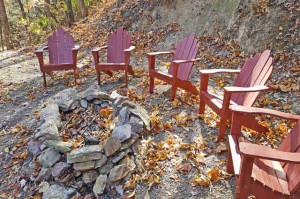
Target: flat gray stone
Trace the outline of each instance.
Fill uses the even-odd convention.
[[[130,115],[129,108],[127,107],[123,107],[120,112],[118,116],[118,121],[117,126],[121,126],[126,124],[127,122],[128,124],[129,118],[129,113]]]
[[[144,124],[142,120],[137,117],[133,116],[131,116],[129,121],[129,125],[130,124],[132,128],[131,127],[132,132],[139,133],[141,133],[142,132],[144,128]]]
[[[55,177],[59,176],[65,171],[69,168],[71,167],[71,165],[65,162],[59,162],[57,163],[56,163],[52,169],[52,176]]]
[[[41,121],[44,122],[52,120],[59,129],[62,125],[62,123],[61,119],[58,105],[54,103],[51,104],[48,104],[45,108],[41,109],[40,116]]]
[[[89,162],[74,163],[73,168],[76,170],[81,171],[85,171],[90,170],[95,168],[95,161],[87,161]]]
[[[41,155],[41,151],[40,147],[42,143],[42,142],[37,141],[33,141],[31,140],[28,144],[28,150],[35,156],[39,155],[40,153]]]
[[[49,180],[51,176],[52,168],[45,168],[43,166],[35,180],[37,182],[43,181],[47,181]]]
[[[126,149],[130,147],[132,145],[138,140],[139,140],[139,136],[140,137],[137,133],[131,132],[131,138],[122,143],[121,149],[120,149],[121,151]]]
[[[116,164],[117,163],[125,157],[129,152],[129,150],[124,150],[126,151],[122,151],[117,154],[116,155],[112,157],[112,162]]]
[[[102,155],[102,147],[99,145],[88,145],[90,146],[85,146],[81,148],[73,150],[69,153],[67,155],[67,162],[69,163],[84,162],[101,159]]]
[[[62,139],[59,134],[58,129],[55,123],[51,120],[50,121],[46,121],[44,124],[39,127],[41,131],[41,135],[46,139],[51,140],[62,140]]]
[[[105,175],[109,174],[110,170],[112,169],[114,165],[113,164],[109,159],[105,164],[98,169],[99,173],[103,175]]]
[[[64,112],[72,110],[79,106],[79,100],[76,89],[74,88],[70,88],[65,90],[64,90],[58,93],[53,97],[52,102],[57,104],[59,106],[60,110],[64,111]]]
[[[84,98],[89,101],[94,99],[105,100],[111,100],[110,96],[106,93],[100,91],[96,88],[91,87],[89,88],[88,89],[84,91],[79,94],[82,98]]]
[[[57,151],[62,153],[71,151],[72,143],[66,142],[55,140],[47,140],[43,142],[45,143],[44,144],[50,148],[52,148]]]
[[[121,143],[119,139],[115,137],[110,137],[105,141],[104,146],[104,151],[106,156],[108,157],[112,155],[120,149],[121,145]]]
[[[57,184],[54,184],[44,191],[42,199],[69,199],[73,196],[76,195],[76,190],[72,188],[66,188],[62,186]]]
[[[101,159],[96,161],[95,164],[95,168],[99,168],[103,166],[107,161],[107,158],[104,154]]]
[[[120,165],[118,165],[112,168],[109,174],[109,177],[108,177],[111,182],[114,182],[120,180],[126,176],[128,174],[129,170],[126,165],[122,164]]]
[[[110,136],[117,138],[122,142],[126,141],[127,140],[131,137],[131,126],[130,124],[126,124],[124,125],[115,127],[112,132],[112,135]]]
[[[49,148],[47,149],[41,153],[41,154],[38,158],[39,163],[44,167],[48,168],[53,166],[56,162],[58,162],[61,157],[61,156],[58,152],[51,148]]]
[[[94,182],[96,180],[98,176],[98,172],[95,170],[91,170],[83,173],[83,180],[86,184]]]
[[[80,103],[81,107],[85,108],[89,107],[88,106],[87,100],[82,99],[81,101],[80,99]]]
[[[106,185],[107,177],[106,175],[99,175],[97,178],[95,183],[93,187],[93,191],[95,195],[96,196],[97,196],[103,193],[105,189]]]

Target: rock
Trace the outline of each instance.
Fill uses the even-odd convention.
[[[47,139],[50,140],[62,140],[59,134],[58,129],[54,122],[51,119],[50,121],[46,121],[44,124],[39,127],[41,130],[41,135]]]
[[[88,89],[84,91],[79,94],[82,98],[84,98],[89,101],[94,99],[105,100],[111,100],[110,96],[107,94],[98,90],[98,89],[90,87],[89,89],[88,87]]]
[[[67,155],[67,161],[68,163],[83,162],[102,159],[101,158],[102,156],[101,150],[102,152],[102,147],[99,145],[92,145],[88,146],[85,146],[81,148],[73,150],[69,153]]]
[[[72,188],[66,188],[62,186],[57,184],[54,184],[44,191],[44,193],[42,199],[68,199],[70,198],[76,194],[76,190]]]
[[[113,103],[113,106],[114,108],[117,107],[123,103],[124,101],[128,99],[128,97],[120,96],[118,97],[117,97]]]
[[[62,124],[62,122],[60,116],[59,108],[57,104],[48,104],[46,107],[41,110],[40,114],[40,118],[42,122],[44,122],[52,120],[58,128],[60,128]]]
[[[90,170],[95,168],[95,161],[87,161],[89,162],[74,163],[73,168],[76,170],[81,171],[85,171]]]
[[[112,168],[109,174],[109,179],[112,183],[113,182],[120,180],[125,177],[128,173],[129,171],[126,165],[122,164],[120,165],[118,165]]]
[[[68,173],[63,173],[59,176],[55,177],[55,181],[56,181],[63,185],[67,186],[71,186],[75,182],[74,175],[75,174],[71,173],[66,172]]]
[[[44,193],[50,186],[51,185],[47,182],[41,182],[39,185],[39,193]]]
[[[76,89],[74,88],[70,88],[65,90],[64,90],[58,93],[53,97],[52,102],[57,104],[59,106],[60,110],[64,111],[64,112],[72,110],[79,106],[79,101]]]
[[[119,139],[114,137],[110,137],[105,141],[104,146],[104,151],[106,156],[108,157],[112,155],[117,151],[118,151],[121,146],[121,143]]]
[[[116,164],[117,163],[125,157],[129,152],[129,150],[125,150],[127,151],[123,151],[112,157],[112,162]]]
[[[105,189],[106,185],[107,176],[105,175],[99,175],[97,178],[95,183],[93,187],[93,191],[96,197],[97,195],[98,197],[98,195],[103,193]]]
[[[88,106],[87,100],[82,99],[81,101],[80,99],[80,104],[83,108],[87,108]]]
[[[93,100],[93,103],[96,105],[101,105],[103,103],[101,102],[103,101],[97,99]]]
[[[131,133],[131,138],[122,143],[121,149],[120,149],[121,151],[128,148],[138,140],[140,136],[136,133],[132,132]]]
[[[129,108],[127,107],[123,107],[120,112],[118,118],[118,122],[117,126],[121,126],[127,123],[128,123],[129,119],[129,113],[130,115],[129,110]]]
[[[80,180],[81,181],[77,181],[74,185],[71,186],[77,189],[81,189],[83,187],[84,183],[84,182]]]
[[[53,166],[56,162],[58,162],[61,156],[58,152],[51,148],[49,148],[47,149],[41,153],[41,154],[38,158],[38,162],[44,167],[48,168]]]
[[[140,118],[143,122],[145,126],[145,127],[149,132],[150,130],[150,118],[148,113],[144,108],[139,105],[133,103],[127,100],[122,103],[122,106],[128,106],[130,108],[130,112]]]
[[[62,153],[71,151],[72,143],[66,142],[55,140],[47,140],[43,142],[45,143],[44,144],[50,148],[52,148],[57,151]]]
[[[42,167],[42,168],[35,180],[37,182],[44,181],[48,181],[50,179],[52,170],[51,168],[46,168]]]
[[[95,181],[98,175],[97,171],[95,170],[89,170],[91,171],[84,172],[83,175],[83,180],[86,184],[91,183]]]
[[[126,124],[124,125],[115,127],[112,132],[112,135],[110,136],[117,138],[122,142],[126,141],[127,140],[131,137],[131,126],[130,124]]]
[[[132,128],[131,127],[132,132],[139,133],[141,133],[143,131],[144,125],[143,121],[137,117],[133,116],[131,116],[129,121],[129,125],[130,124]]]
[[[86,138],[85,139],[85,145],[98,145],[99,143],[99,139],[95,137],[88,137]]]
[[[115,100],[120,97],[123,97],[121,95],[116,92],[118,91],[113,91],[110,96],[111,99]]]
[[[67,163],[63,162],[60,162],[56,163],[52,169],[52,176],[55,177],[59,176],[65,171],[69,168],[71,167],[71,165]]]
[[[109,159],[103,166],[98,169],[99,173],[105,175],[109,174],[110,170],[112,169],[114,165],[113,164]]]
[[[73,172],[75,177],[77,177],[81,176],[82,172],[77,170],[73,170],[75,171]]]
[[[41,151],[40,147],[42,143],[38,141],[34,141],[30,140],[32,141],[28,142],[28,147],[29,153],[30,151],[33,155],[34,156],[40,155],[42,151]]]
[[[107,158],[104,154],[101,159],[96,161],[95,164],[95,168],[99,168],[103,166],[107,161]]]

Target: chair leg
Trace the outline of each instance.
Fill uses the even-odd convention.
[[[76,86],[77,84],[77,78],[78,70],[76,68],[74,71],[74,82]]]
[[[173,86],[173,84],[171,90],[170,100],[174,100],[176,94],[177,86]]]
[[[97,71],[97,72],[98,85],[100,85],[101,82],[100,77],[101,79],[100,75],[100,71]]]
[[[200,101],[199,110],[199,114],[204,114],[205,112],[205,107],[206,105],[203,98],[201,98],[201,93],[200,96]]]
[[[231,152],[229,148],[228,153],[228,157],[226,169],[227,173],[231,173],[230,174],[234,173],[234,171],[232,159]]]
[[[46,80],[46,75],[44,71],[43,73],[43,77],[44,83],[44,87],[47,87]]]
[[[224,118],[221,117],[219,126],[218,135],[217,141],[220,141],[224,139],[225,137],[226,130],[227,124],[227,120],[228,119]]]
[[[125,71],[125,82],[127,85],[128,81],[128,73],[126,69]]]
[[[154,78],[150,77],[150,84],[149,89],[149,93],[152,94],[154,90]]]

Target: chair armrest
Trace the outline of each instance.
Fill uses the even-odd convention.
[[[264,114],[271,115],[277,117],[294,121],[296,121],[300,120],[300,116],[298,115],[291,114],[282,112],[280,111],[268,109],[262,108],[249,107],[237,105],[231,105],[230,108],[232,112],[246,113],[249,114]]]
[[[137,47],[133,46],[131,46],[127,49],[124,49],[124,52],[129,52],[135,49]]]
[[[153,56],[167,54],[174,54],[174,52],[168,51],[164,52],[153,52],[147,53],[148,55]]]
[[[260,158],[269,160],[273,160],[282,162],[293,163],[300,163],[300,153],[297,153],[285,152],[274,149],[268,147],[250,143],[242,142],[239,144],[240,153],[243,155],[248,156],[255,158]]]
[[[75,45],[73,49],[72,47],[72,50],[79,50],[80,46],[79,45]]]
[[[224,87],[224,90],[231,93],[246,92],[250,92],[265,91],[270,90],[273,88],[266,86],[261,86],[245,87],[237,87],[231,86],[229,87]]]
[[[95,48],[90,51],[94,52],[98,52],[104,49],[108,48],[108,46],[105,46],[101,47]]]
[[[197,59],[185,60],[177,60],[173,61],[174,63],[179,64],[188,63],[202,60],[199,58],[195,58]]]
[[[242,70],[236,69],[207,69],[203,70],[200,70],[200,74],[211,74],[226,73],[231,73],[235,74],[240,72]]]
[[[35,53],[41,53],[49,48],[47,47],[49,46],[44,46],[40,48],[39,47],[36,51],[35,49]]]

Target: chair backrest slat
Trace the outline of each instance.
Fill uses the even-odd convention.
[[[130,47],[131,43],[131,36],[128,34],[129,33],[121,28],[119,28],[109,37],[108,42],[107,63],[124,63],[125,61],[125,57],[124,50]]]
[[[176,60],[188,60],[196,58],[198,50],[198,44],[197,40],[193,34],[192,34],[180,41],[176,48],[172,61]],[[190,63],[181,64],[178,70],[178,78],[182,80],[188,80],[193,64],[192,62]],[[173,63],[173,61],[169,69],[169,74],[173,75],[174,66]]]
[[[300,121],[298,121],[294,127],[290,132],[287,137],[283,140],[281,144],[278,148],[278,150],[289,152],[299,153],[300,156]],[[300,187],[300,164],[285,163],[281,163],[286,173],[289,184],[289,192],[293,192],[297,191]]]
[[[52,64],[72,63],[73,62],[72,55],[72,49],[74,46],[74,40],[72,36],[62,28],[60,27],[50,36],[48,40],[49,58],[49,63]]]
[[[273,67],[272,63],[273,59],[271,56],[271,50],[267,50],[262,53],[262,55],[258,54],[252,58],[246,61],[241,70],[233,85],[234,86],[243,87],[247,87],[263,85],[267,82],[271,75],[273,68]],[[259,93],[260,92],[255,92],[249,93],[251,92],[247,93],[234,93],[231,98],[234,102],[240,105],[247,106],[252,106]]]

